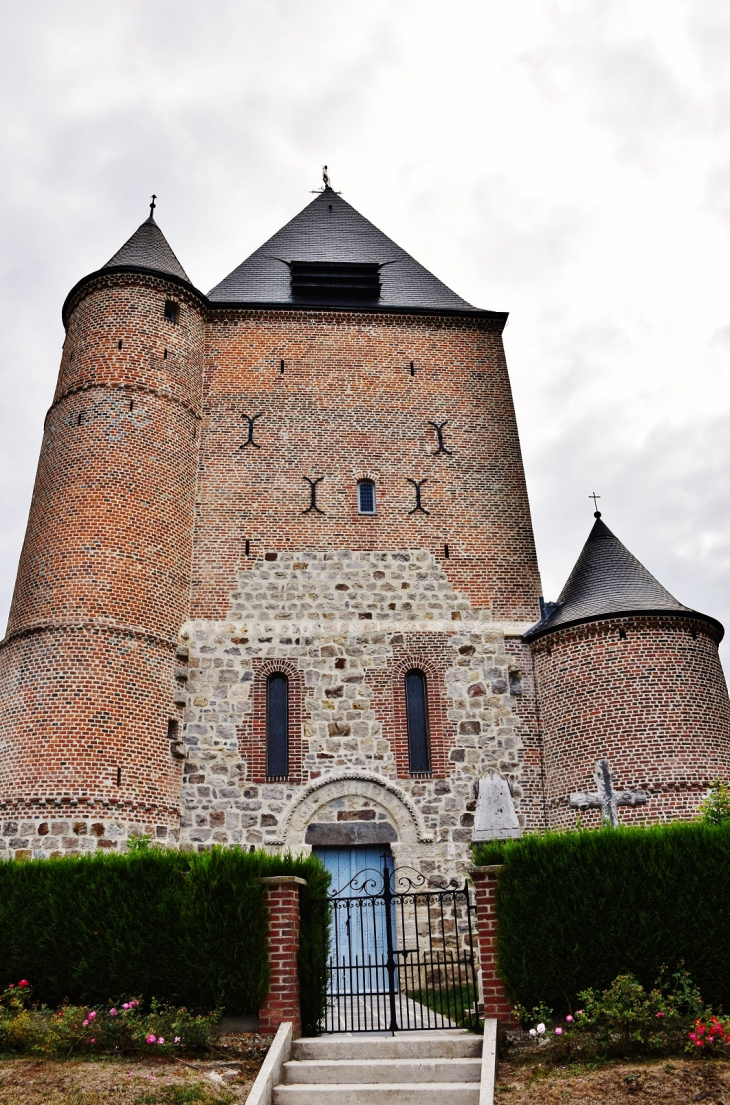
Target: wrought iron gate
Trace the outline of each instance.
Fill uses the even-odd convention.
[[[474,950],[476,941],[476,910],[467,881],[462,887],[434,888],[423,875],[405,868],[390,870],[385,856],[382,871],[367,869],[317,903],[322,925],[320,979],[324,986],[324,1008],[318,1024],[307,1026],[310,1032],[331,1032],[478,1027],[477,978]]]

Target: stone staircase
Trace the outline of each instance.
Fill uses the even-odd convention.
[[[281,1082],[273,1087],[273,1105],[407,1105],[435,1105],[446,1102],[450,1105],[479,1105],[482,1064],[482,1037],[460,1030],[443,1030],[430,1033],[420,1032],[385,1035],[332,1035],[293,1040],[290,1059],[283,1064]]]

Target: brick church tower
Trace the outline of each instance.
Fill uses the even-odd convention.
[[[692,817],[713,780],[730,778],[730,702],[717,648],[725,632],[717,620],[680,604],[621,543],[596,513],[594,526],[557,602],[547,607],[545,617],[524,636],[533,649],[539,686],[548,824],[572,828],[577,812],[568,806],[569,794],[589,791],[593,784],[593,770],[598,759],[607,759],[619,785],[646,793],[647,804],[621,813],[623,820],[639,822]],[[586,825],[597,822],[597,811],[583,815]]]
[[[507,777],[521,826],[535,830],[562,814],[570,787],[584,785],[598,749],[635,780],[656,776],[663,756],[682,756],[679,720],[669,745],[647,737],[644,775],[619,754],[648,710],[658,735],[665,700],[679,703],[685,684],[676,672],[648,688],[640,674],[631,686],[616,680],[612,637],[596,645],[598,627],[629,624],[623,656],[659,655],[667,673],[680,652],[686,677],[709,685],[682,713],[699,733],[709,702],[715,712],[705,739],[718,749],[691,778],[727,772],[728,707],[716,650],[718,624],[678,605],[605,607],[576,621],[572,590],[547,620],[540,618],[540,585],[517,429],[501,336],[506,314],[472,308],[326,186],[300,214],[205,296],[193,286],[151,215],[109,263],[78,282],[63,305],[66,336],[57,389],[47,417],[38,472],[6,638],[0,645],[0,856],[39,856],[122,848],[130,834],[146,832],[161,842],[199,850],[216,844],[335,852],[343,871],[368,848],[429,871],[462,872],[469,861],[477,781],[488,771]],[[592,679],[606,710],[634,694],[632,723],[600,740],[581,700]],[[535,668],[539,674],[544,746],[535,687]]]

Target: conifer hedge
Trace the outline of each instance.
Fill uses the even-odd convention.
[[[730,1011],[730,826],[694,822],[652,827],[529,835],[518,840],[474,845],[476,865],[505,864],[499,876],[497,900],[499,970],[513,999],[530,1009],[543,1001],[559,1013],[574,1008],[577,994],[588,987],[607,989],[618,974],[631,971],[645,987],[653,987],[664,965],[671,973],[683,963],[706,1001]]]
[[[269,971],[267,945],[268,919],[261,876],[295,874],[307,880],[307,888],[302,887],[301,988],[305,1004],[322,1001],[313,967],[323,935],[312,901],[326,892],[329,876],[317,860],[222,849],[196,854],[151,849],[133,854],[0,863],[0,988],[24,977],[32,983],[35,997],[53,1007],[68,998],[73,1003],[99,1003],[132,995],[207,1012],[220,1007],[233,1014],[256,1014],[267,989]]]

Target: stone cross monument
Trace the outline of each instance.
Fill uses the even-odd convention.
[[[618,791],[614,789],[610,767],[607,759],[602,759],[597,762],[594,774],[597,786],[597,793],[586,792],[570,794],[569,803],[571,807],[580,809],[599,808],[601,812],[601,821],[604,826],[618,827],[617,807],[621,805],[636,807],[647,803],[648,797],[647,792],[626,790]]]

